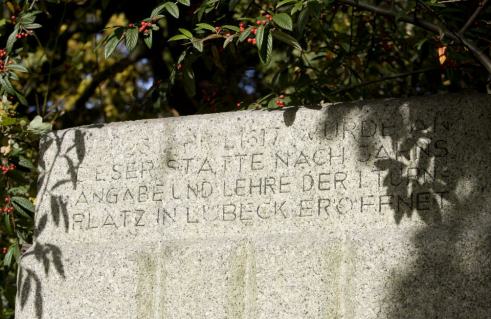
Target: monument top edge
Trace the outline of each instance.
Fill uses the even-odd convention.
[[[405,103],[419,101],[437,101],[442,104],[446,101],[453,102],[462,98],[473,99],[488,99],[491,107],[491,95],[482,93],[459,92],[461,93],[440,94],[424,96],[417,96],[397,98],[392,97],[368,100],[347,101],[339,102],[315,104],[311,105],[286,106],[282,108],[251,110],[243,110],[239,112],[227,112],[204,114],[189,115],[174,117],[143,119],[137,120],[85,125],[61,130],[56,130],[42,135],[61,134],[68,131],[78,130],[81,131],[89,131],[106,128],[115,128],[131,125],[154,124],[171,121],[195,121],[201,119],[213,119],[218,120],[224,118],[240,118],[246,116],[250,116],[254,114],[265,113],[274,115],[275,113],[279,115],[288,112],[296,111],[305,112],[310,112],[314,111],[325,112],[331,107],[356,107],[360,108],[370,106],[374,106],[385,103],[394,103],[394,107],[399,106]]]

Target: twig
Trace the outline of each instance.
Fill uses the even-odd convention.
[[[482,5],[477,8],[474,13],[469,19],[466,23],[458,33],[462,36],[464,35],[464,34],[474,21],[477,17],[481,11],[486,5],[488,1],[489,0],[484,0],[483,2],[482,0]]]
[[[449,38],[455,41],[458,41],[464,45],[473,53],[475,57],[486,69],[491,74],[491,59],[485,55],[482,51],[466,38],[461,36],[460,37],[453,32],[448,29],[442,32]],[[390,10],[384,9],[368,3],[361,1],[357,3],[352,0],[339,0],[339,2],[352,6],[356,7],[385,16],[396,18],[397,13]],[[440,28],[438,25],[431,22],[419,19],[414,19],[414,17],[407,15],[401,15],[398,20],[415,25],[435,33],[440,33]]]

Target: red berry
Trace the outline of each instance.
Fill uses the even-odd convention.
[[[259,25],[261,24],[261,21],[257,20],[259,21],[256,21],[256,24]]]
[[[248,43],[252,43],[253,39],[252,38],[248,38],[247,41]]]
[[[148,34],[149,32],[149,30],[145,30],[145,34]]]
[[[5,198],[5,201],[8,202],[9,200],[9,198]]]
[[[35,31],[31,30],[28,32],[32,35],[34,32]]]
[[[145,26],[146,24],[146,22],[141,22],[141,26]]]
[[[133,27],[133,24],[129,23],[131,24],[127,25],[131,28]]]
[[[267,21],[265,19],[264,21],[263,19],[262,24],[265,25]]]
[[[220,30],[220,27],[216,26],[218,27],[215,27],[215,30],[218,31]]]
[[[241,105],[241,103],[237,103],[237,107],[240,107]]]
[[[253,45],[256,45],[256,39],[253,39],[252,42]]]
[[[5,70],[5,72],[9,72],[10,71],[7,67]]]
[[[255,103],[255,106],[256,108],[260,106],[259,105],[258,103]]]
[[[230,37],[232,35],[229,33],[225,35],[228,37]]]
[[[284,95],[280,95],[280,99],[284,99]]]
[[[16,16],[12,16],[11,18],[12,20],[16,19]]]
[[[479,7],[482,7],[482,2],[479,2]]]
[[[157,18],[155,17],[154,16],[153,21],[157,21]]]
[[[265,17],[268,19],[272,18],[271,17],[270,13],[269,15],[268,13]]]

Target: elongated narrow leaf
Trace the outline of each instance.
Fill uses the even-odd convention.
[[[180,40],[188,40],[190,39],[186,36],[181,34],[177,34],[179,35],[176,35],[172,37],[168,40],[168,42]]]
[[[277,4],[276,8],[278,8],[284,5],[292,2],[296,2],[298,0],[284,0]]]
[[[308,9],[310,14],[314,16],[315,18],[319,18],[322,10],[322,8],[321,4],[317,1],[308,1],[307,6]]]
[[[178,0],[178,2],[186,6],[190,6],[190,0]]]
[[[267,65],[270,63],[272,55],[273,43],[273,38],[271,32],[269,28],[264,30],[261,37],[262,37],[261,44],[259,47],[258,45],[260,61]]]
[[[35,211],[35,207],[33,203],[26,198],[22,197],[17,197],[15,196],[10,199],[13,201],[13,202],[18,204],[30,212],[34,213]]]
[[[190,62],[186,62],[183,66],[183,81],[185,89],[187,92],[190,97],[191,95],[191,97],[195,95],[195,83],[194,72],[193,70]]]
[[[26,99],[23,94],[19,92],[16,89],[15,93],[17,97],[21,103],[22,105],[26,105],[27,107],[28,103]]]
[[[31,219],[33,218],[29,213],[29,211],[25,209],[20,205],[18,203],[12,202],[12,205],[17,213],[27,218]]]
[[[243,31],[239,37],[239,41],[241,42],[248,38],[248,37],[252,31],[252,27],[253,29],[252,25],[251,27],[249,27],[245,30]]]
[[[297,23],[297,28],[299,33],[302,34],[306,25],[309,15],[309,14],[308,10],[303,10],[299,15]]]
[[[14,259],[14,250],[19,248],[16,246],[18,245],[11,245],[8,249],[3,262],[5,267],[9,268],[12,264]]]
[[[225,48],[234,38],[234,36],[232,35],[228,37],[225,41],[223,47]]]
[[[138,40],[138,38],[139,34],[137,29],[135,28],[130,28],[126,31],[125,35],[126,41],[126,46],[129,51],[134,51],[132,50],[136,47]]]
[[[262,25],[258,27],[256,34],[256,43],[258,48],[261,48],[263,43],[265,27]]]
[[[273,16],[273,20],[275,24],[284,29],[291,31],[293,30],[293,23],[291,18],[288,14],[284,13],[280,13]]]
[[[206,29],[214,32],[216,31],[215,27],[212,26],[212,25],[204,23],[199,23],[197,24],[196,25],[196,26],[202,29]]]
[[[272,33],[273,37],[297,49],[301,51],[302,51],[302,48],[297,40],[291,36],[278,30],[274,30],[276,31],[272,31]]]
[[[189,31],[185,29],[181,28],[179,28],[179,31],[186,36],[191,39],[192,37],[193,39],[193,34]]]
[[[17,40],[16,34],[17,36],[18,32],[16,28],[10,35],[7,41],[7,47],[6,45],[7,51],[7,52],[11,53],[14,44]]]
[[[152,12],[150,18],[153,18],[157,16],[162,12],[165,7],[165,3],[163,4],[162,4],[155,8]]]
[[[152,30],[147,30],[149,31],[148,34],[145,34],[144,39],[144,41],[147,46],[147,47],[151,49],[152,47],[152,43],[153,39]]]
[[[228,25],[226,25],[221,28],[232,30],[238,32],[240,32],[240,28],[236,26]]]
[[[120,39],[115,36],[116,37],[113,37],[109,40],[107,42],[105,48],[105,57],[106,59],[114,52],[118,45],[120,41]]]
[[[178,17],[179,19],[179,9],[177,5],[175,3],[171,2],[167,2],[166,4],[165,2],[165,9],[173,16],[177,19]]]
[[[6,78],[0,77],[0,84],[5,91],[10,94],[15,95],[15,91],[8,79],[9,78]]]
[[[31,24],[24,25],[24,28],[27,29],[35,29],[42,28],[42,25],[40,24],[35,23],[31,23]]]
[[[198,51],[203,52],[204,46],[203,41],[195,41],[191,43],[193,44],[193,45]],[[197,39],[192,39],[195,40]]]
[[[28,71],[24,66],[16,64],[13,64],[8,66],[8,68],[11,70],[17,71],[25,73],[28,73]]]
[[[33,171],[37,170],[30,160],[23,156],[19,156],[18,164],[23,167],[27,168]]]

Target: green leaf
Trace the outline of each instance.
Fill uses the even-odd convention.
[[[234,38],[234,36],[232,35],[228,37],[225,41],[223,47],[225,48]]]
[[[275,24],[284,29],[291,31],[293,30],[293,23],[291,18],[288,14],[284,13],[280,13],[273,16],[273,20],[275,23]]]
[[[14,72],[9,72],[8,75],[9,78],[15,81],[19,81],[20,79],[16,73]]]
[[[2,117],[2,120],[0,121],[0,125],[5,126],[9,126],[17,124],[17,120],[15,118],[7,117]]]
[[[305,28],[309,14],[308,10],[303,10],[299,15],[297,23],[297,28],[299,33],[302,34]]]
[[[245,30],[243,31],[239,37],[239,41],[241,42],[248,38],[248,37],[252,31],[253,27],[251,27],[253,26],[249,27]]]
[[[117,37],[115,36],[108,40],[105,47],[105,57],[106,59],[114,52],[118,45],[120,41],[121,40]]]
[[[204,46],[204,45],[203,41],[196,41],[192,42],[192,44],[198,51],[203,52]]]
[[[10,82],[7,78],[0,77],[0,84],[5,90],[7,92],[13,95],[15,95],[15,91]]]
[[[259,36],[259,30],[257,33],[257,39],[259,55],[261,62],[267,65],[270,63],[272,54],[273,44],[273,39],[270,28],[266,29],[265,27],[263,31]],[[261,38],[260,42],[259,38]]]
[[[172,37],[168,40],[168,42],[180,40],[188,40],[190,39],[186,36],[181,34],[177,34],[179,35],[176,35]]]
[[[8,68],[11,70],[17,71],[25,73],[28,73],[28,70],[24,67],[21,65],[15,64],[11,64],[13,65],[8,65]]]
[[[26,99],[22,93],[16,90],[15,93],[17,97],[21,103],[23,105],[27,106],[28,104],[28,103]]]
[[[125,34],[126,43],[125,41],[126,47],[129,51],[134,51],[132,50],[136,47],[138,40],[139,33],[137,29],[135,28],[128,28]]]
[[[27,168],[33,171],[37,170],[36,169],[34,165],[33,165],[31,161],[23,156],[19,156],[18,164],[23,167]]]
[[[178,2],[186,6],[190,6],[190,0],[178,0]]]
[[[17,255],[18,255],[18,246],[17,244],[13,244],[11,245],[10,245],[4,258],[4,267],[9,268],[12,264],[15,257]],[[17,250],[17,254],[15,252],[15,250]]]
[[[28,186],[16,186],[18,187],[13,187],[9,189],[8,188],[8,192],[11,194],[18,195],[27,195],[29,188]]]
[[[27,128],[37,134],[41,134],[46,133],[52,131],[52,125],[49,123],[43,123],[42,118],[41,116],[36,116],[30,123]]]
[[[14,196],[11,199],[13,202],[18,204],[30,212],[34,213],[35,211],[35,207],[33,203],[27,199],[28,198]]]
[[[226,29],[232,30],[238,32],[240,32],[240,28],[235,26],[230,25],[226,25],[221,28]]]
[[[172,2],[168,2],[164,5],[168,12],[177,19],[178,17],[179,19],[179,9],[177,5],[174,3]]]
[[[297,40],[291,36],[278,30],[273,30],[272,33],[273,37],[297,49],[301,51],[302,51],[302,48]]]
[[[147,35],[146,33],[144,36],[144,41],[148,48],[151,49],[152,47],[152,41],[153,39],[152,30],[147,30],[149,31]]]
[[[278,2],[278,5],[275,7],[278,8],[284,5],[292,2],[296,2],[298,0],[285,0],[283,2],[282,0],[279,4]]]
[[[181,28],[179,28],[179,31],[190,39],[193,38],[193,34],[189,31],[185,29]]]
[[[233,11],[234,10],[236,5],[241,1],[239,0],[230,0],[229,5],[229,11]]]
[[[24,25],[24,28],[27,29],[36,29],[44,27],[40,24],[35,23],[31,23],[31,24]]]
[[[196,25],[196,26],[202,29],[206,29],[212,31],[212,32],[216,32],[215,26],[214,28],[212,25],[205,23],[199,23],[197,24]]]
[[[265,26],[261,25],[260,25],[257,30],[256,35],[256,43],[258,48],[261,48],[264,37]]]
[[[315,18],[319,18],[321,13],[322,8],[321,4],[317,1],[311,1],[308,1],[307,6],[310,14],[312,14]]]
[[[17,40],[16,34],[17,36],[18,32],[16,28],[10,35],[8,38],[7,43],[7,47],[6,45],[7,51],[7,52],[11,53],[14,44]]]
[[[191,97],[195,95],[195,83],[194,72],[192,68],[191,63],[187,62],[183,64],[183,72],[182,70],[183,75],[183,79],[184,87],[188,94]]]
[[[12,205],[15,209],[15,211],[24,217],[31,219],[33,219],[34,218],[30,215],[28,210],[23,208],[21,205],[15,202],[12,202]]]
[[[163,10],[166,4],[164,4],[166,3],[162,4],[155,8],[152,12],[150,18],[152,19],[160,14]]]

